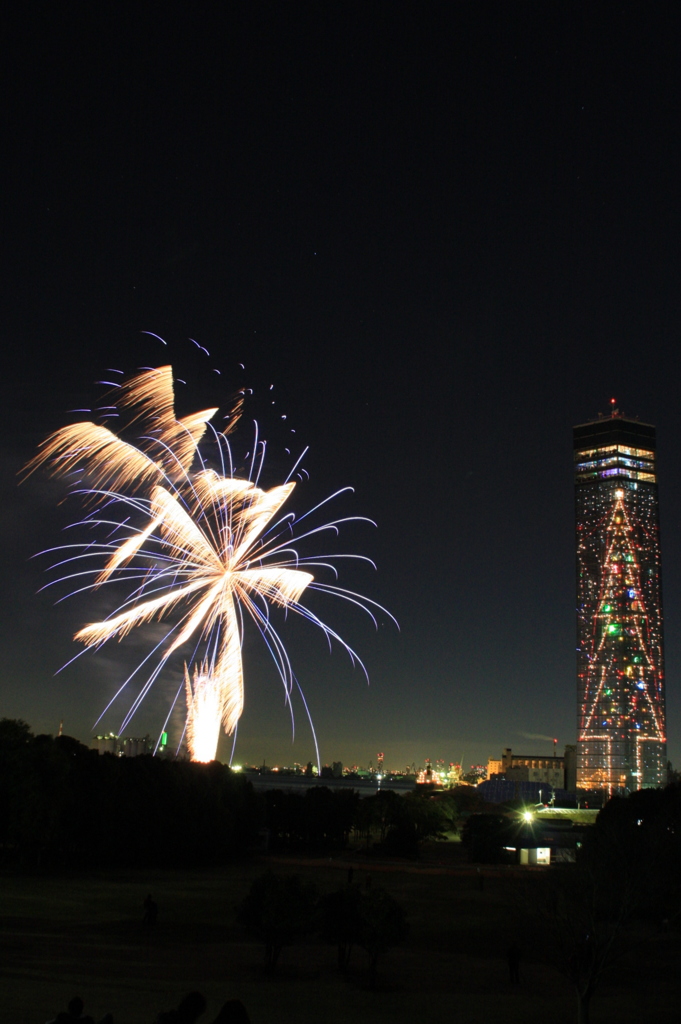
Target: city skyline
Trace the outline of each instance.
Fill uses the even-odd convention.
[[[479,781],[493,773],[504,772],[504,761],[523,764],[536,762],[540,766],[550,762],[562,762],[569,751],[575,752],[575,744],[567,744],[559,756],[555,740],[550,751],[536,749],[532,752],[513,753],[511,747],[499,752],[494,752],[482,763],[462,763],[428,755],[408,764],[398,764],[385,756],[385,752],[377,751],[357,761],[343,760],[341,751],[318,764],[313,760],[302,762],[288,759],[280,763],[264,758],[258,763],[246,760],[235,761],[232,767],[236,770],[295,773],[300,774],[311,768],[315,774],[323,768],[327,770],[333,768],[336,775],[359,772],[363,774],[382,775],[421,774],[429,770],[442,778],[459,778],[474,777]],[[132,757],[148,754],[174,758],[177,754],[168,746],[167,733],[163,735],[157,751],[155,739],[149,735],[141,736],[109,733],[92,736],[89,746],[100,753],[106,753],[126,757]],[[189,760],[189,753],[184,743],[180,753],[181,760]]]

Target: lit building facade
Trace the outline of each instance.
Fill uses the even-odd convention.
[[[565,758],[558,756],[532,755],[518,755],[513,753],[511,748],[505,748],[502,755],[501,764],[501,772],[507,781],[532,782],[546,783],[555,788],[565,788]]]
[[[666,784],[666,740],[662,600],[655,427],[624,418],[614,409],[611,416],[574,427],[577,571],[577,652],[578,714],[577,787],[622,792]]]
[[[110,733],[93,737],[91,747],[101,754],[109,753],[119,757],[134,757],[154,753],[155,744],[148,735],[142,738],[126,737],[120,737],[116,734]],[[165,746],[163,738],[158,748],[162,753]]]

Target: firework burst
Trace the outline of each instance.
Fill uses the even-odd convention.
[[[185,653],[184,684],[176,694],[163,729],[183,688],[187,699],[186,739],[193,760],[208,761],[214,759],[221,725],[227,734],[234,734],[244,706],[242,651],[245,612],[255,623],[274,657],[289,702],[296,683],[284,645],[270,618],[271,604],[300,614],[323,630],[329,641],[337,640],[363,669],[356,652],[299,600],[306,590],[319,590],[345,598],[374,617],[370,607],[389,613],[365,597],[331,584],[319,582],[309,569],[331,569],[333,558],[365,558],[357,555],[301,557],[293,545],[309,536],[338,528],[340,519],[294,534],[294,515],[279,515],[296,484],[289,480],[266,491],[258,486],[265,453],[265,443],[255,441],[249,479],[235,476],[228,437],[240,417],[243,395],[233,399],[227,431],[218,432],[211,422],[218,410],[214,408],[176,419],[172,367],[144,370],[118,386],[101,412],[125,422],[117,433],[101,423],[81,422],[59,429],[45,440],[26,471],[45,466],[54,474],[68,477],[89,510],[80,523],[108,532],[105,540],[61,547],[59,566],[71,566],[58,580],[78,580],[74,594],[124,580],[128,595],[109,618],[84,626],[74,637],[88,648],[96,648],[150,622],[173,619],[162,640],[123,683],[106,710],[150,659],[154,666],[121,722],[122,732],[171,658]],[[211,441],[209,455],[201,445]]]

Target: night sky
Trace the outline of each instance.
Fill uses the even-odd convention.
[[[73,631],[112,610],[107,595],[83,595],[54,606],[62,591],[39,593],[50,558],[30,560],[35,552],[64,542],[61,530],[78,514],[62,483],[40,474],[19,488],[15,476],[42,438],[101,397],[106,371],[172,362],[188,384],[177,388],[181,413],[223,402],[237,387],[253,388],[237,441],[247,452],[254,418],[270,445],[264,484],[279,484],[304,446],[308,473],[290,502],[299,514],[339,487],[354,486],[327,515],[366,515],[379,525],[348,525],[337,548],[373,557],[378,571],[347,563],[340,582],[390,608],[401,630],[380,614],[378,631],[362,614],[329,599],[318,612],[363,655],[372,684],[299,619],[282,627],[317,729],[322,760],[366,763],[383,750],[389,767],[438,758],[477,764],[505,748],[543,754],[575,739],[575,580],[571,427],[608,410],[612,396],[624,413],[657,424],[667,659],[669,757],[681,762],[681,552],[680,249],[679,16],[673,3],[249,3],[223,4],[18,5],[5,23],[3,176],[2,511],[4,534],[0,716],[22,717],[38,732],[65,731],[89,743],[94,722],[133,662],[149,650],[142,631],[53,675],[77,651]],[[256,636],[245,641],[246,704],[235,761],[306,762],[315,752],[303,709],[297,705],[295,743],[280,681]],[[158,733],[179,675],[162,677],[128,733]],[[129,704],[123,698],[97,727],[116,730]]]

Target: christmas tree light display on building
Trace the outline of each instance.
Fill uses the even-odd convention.
[[[614,407],[609,417],[574,427],[577,554],[577,586],[578,736],[577,786],[586,789],[600,789],[610,793],[664,785],[666,778],[666,747],[662,605],[655,427],[622,417]]]

